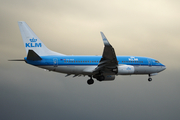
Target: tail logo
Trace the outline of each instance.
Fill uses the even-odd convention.
[[[30,40],[30,42],[36,42],[38,40],[33,38],[28,40]]]
[[[33,38],[28,40],[31,42],[29,43],[27,43],[26,42],[25,47],[42,47],[42,44],[41,43],[37,43],[37,39]]]

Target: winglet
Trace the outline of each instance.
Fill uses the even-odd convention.
[[[111,45],[108,41],[103,32],[100,32],[105,46],[111,46]]]

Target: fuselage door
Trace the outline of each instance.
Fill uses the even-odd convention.
[[[58,59],[57,58],[53,58],[53,63],[54,67],[57,67],[58,65]]]
[[[152,60],[151,59],[146,59],[148,60],[148,64],[151,68],[152,64]]]

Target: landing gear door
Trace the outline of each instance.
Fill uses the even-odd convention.
[[[57,67],[58,65],[58,59],[57,58],[53,58],[53,63],[54,67]]]
[[[148,64],[151,68],[152,65],[152,63],[151,59],[146,59],[148,60]]]

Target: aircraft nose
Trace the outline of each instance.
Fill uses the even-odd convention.
[[[162,68],[162,71],[166,69],[166,68],[165,64]]]

